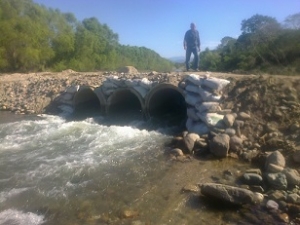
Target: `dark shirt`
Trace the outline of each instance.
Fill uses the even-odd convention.
[[[199,34],[198,30],[193,30],[192,29],[188,30],[185,34],[184,39],[184,45],[188,46],[186,47],[189,48],[193,48],[198,47],[200,50],[200,41]]]

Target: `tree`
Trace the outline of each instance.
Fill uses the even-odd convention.
[[[296,14],[291,15],[287,17],[284,21],[284,24],[286,28],[288,28],[298,30],[300,29],[300,13],[296,13]]]

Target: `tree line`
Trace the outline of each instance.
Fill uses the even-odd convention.
[[[300,13],[293,14],[287,17],[282,25],[274,18],[267,16],[257,14],[248,19],[243,20],[241,24],[241,35],[237,38],[229,37],[225,37],[221,40],[221,44],[214,50],[205,49],[204,51],[200,53],[200,70],[231,72],[248,73],[260,74],[260,73],[293,75],[300,74]]]
[[[72,13],[63,13],[56,9],[49,8],[35,3],[31,0],[0,0],[0,72],[17,72],[42,71],[47,70],[60,71],[66,69],[72,69],[78,71],[115,70],[120,67],[131,65],[140,70],[170,71],[173,67],[173,63],[158,54],[152,50],[144,47],[121,45],[118,39],[118,34],[113,32],[106,24],[102,24],[94,17],[78,21]]]

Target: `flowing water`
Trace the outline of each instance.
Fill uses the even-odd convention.
[[[55,224],[198,224],[200,216],[204,216],[202,220],[211,221],[217,214],[205,210],[195,198],[186,199],[186,197],[179,193],[176,202],[168,202],[172,197],[172,188],[179,188],[180,184],[176,180],[176,171],[183,171],[179,163],[175,168],[169,165],[166,161],[163,149],[166,142],[171,141],[173,128],[147,130],[140,127],[145,127],[144,121],[133,121],[126,126],[106,125],[102,117],[90,118],[79,121],[67,121],[61,117],[48,115],[32,116],[13,115],[1,112],[0,118],[0,224],[26,225]],[[204,170],[198,174],[200,181],[208,172],[212,173],[219,166],[224,169],[218,162],[209,165],[211,170]],[[123,219],[124,210],[129,212],[129,219]],[[170,178],[166,178],[166,173],[174,172]],[[185,208],[184,213],[177,209]],[[166,205],[175,210],[168,210]],[[192,175],[187,173],[186,179]],[[173,185],[168,188],[166,184]],[[147,196],[151,191],[153,195]]]

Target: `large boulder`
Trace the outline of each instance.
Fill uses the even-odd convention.
[[[118,72],[121,73],[135,74],[139,72],[138,71],[135,67],[131,66],[124,66],[126,67],[122,67],[118,69]]]
[[[276,173],[280,172],[284,169],[286,162],[286,161],[283,155],[277,150],[268,155],[265,166],[266,172],[272,173]]]
[[[210,151],[213,154],[218,157],[227,157],[230,145],[230,139],[229,135],[225,134],[218,134],[212,138],[209,145]]]
[[[259,193],[253,192],[249,190],[232,186],[220,184],[212,183],[205,183],[200,186],[201,188],[201,192],[204,196],[209,197],[216,199],[236,205],[251,204],[257,204],[262,202],[263,200],[263,195]]]

